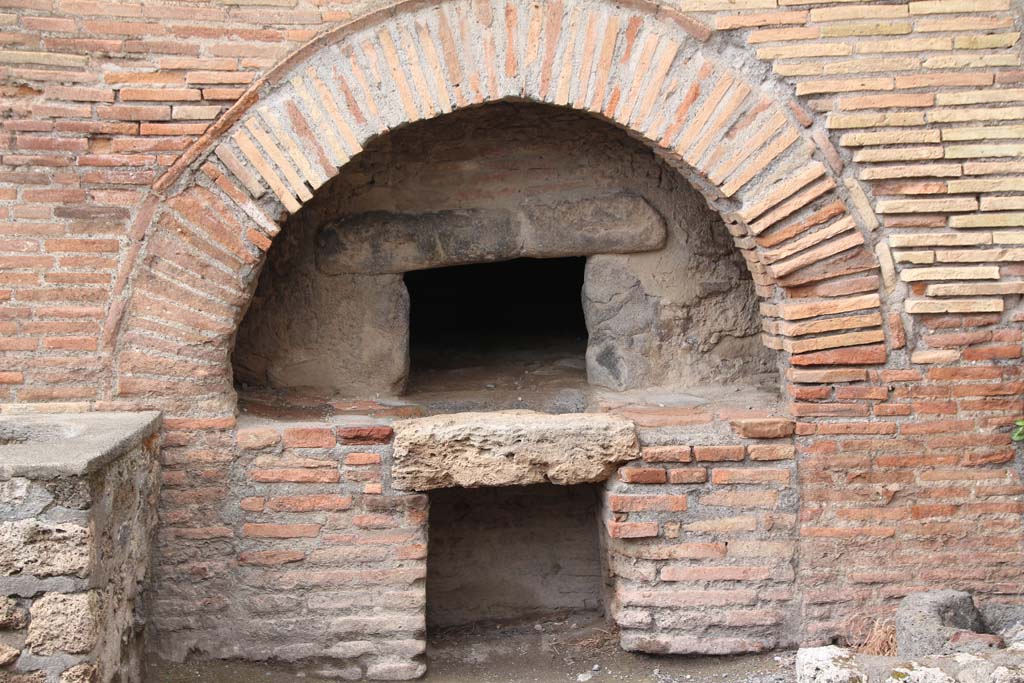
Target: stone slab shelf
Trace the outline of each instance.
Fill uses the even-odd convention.
[[[143,619],[137,603],[148,571],[152,536],[155,528],[159,482],[158,443],[159,412],[0,416],[0,679],[30,683],[141,681]]]

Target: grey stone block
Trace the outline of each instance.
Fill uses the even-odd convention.
[[[941,590],[916,593],[907,596],[901,601],[895,616],[897,651],[901,657],[922,657],[958,651],[955,643],[950,643],[950,639],[960,631],[981,632],[985,631],[985,624],[969,593],[952,590]]]
[[[666,227],[663,218],[642,198],[626,194],[580,199],[551,200],[526,204],[520,209],[464,209],[422,213],[369,212],[350,216],[322,228],[317,235],[317,267],[325,274],[395,274],[424,269],[507,260],[524,257],[539,258],[634,253],[659,249],[666,240]]]

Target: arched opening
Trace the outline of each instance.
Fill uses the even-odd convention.
[[[547,105],[503,101],[407,126],[374,140],[289,221],[271,249],[250,309],[240,328],[233,357],[236,382],[243,398],[254,388],[352,399],[387,398],[420,404],[427,413],[524,407],[550,412],[578,412],[611,392],[707,393],[730,387],[771,387],[776,381],[774,356],[759,340],[761,325],[753,282],[721,219],[679,173],[626,132],[586,114]]]

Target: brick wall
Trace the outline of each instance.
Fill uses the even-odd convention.
[[[520,2],[398,6],[282,0],[144,4],[56,0],[15,0],[1,12],[4,127],[0,201],[6,213],[0,236],[0,398],[7,403],[55,402],[55,409],[153,406],[167,411],[156,611],[168,651],[183,656],[229,613],[258,627],[251,615],[280,599],[272,589],[260,596],[260,565],[243,562],[240,553],[313,552],[316,540],[253,537],[245,524],[285,524],[286,511],[240,509],[232,484],[265,469],[238,449],[229,363],[231,341],[280,218],[295,211],[369,139],[409,120],[514,94],[599,113],[643,138],[692,182],[721,213],[761,295],[766,343],[781,355],[788,414],[796,420],[793,528],[797,570],[792,599],[798,637],[808,643],[841,634],[846,617],[925,586],[966,587],[988,600],[1019,601],[1022,494],[1020,462],[1005,428],[1024,411],[1020,366],[1024,248],[1024,77],[1019,39],[1021,12],[1007,0],[922,0],[905,3],[835,4],[786,0],[687,0],[663,6]],[[380,497],[371,480],[350,483],[353,508],[321,516],[415,518],[415,508],[362,508]],[[669,540],[688,512],[636,510],[617,523]],[[762,463],[710,465],[712,495],[729,492],[731,470],[758,471]],[[338,477],[375,468],[345,464],[348,448],[320,445]],[[297,495],[298,482],[250,482],[266,501]],[[243,576],[252,582],[253,604],[232,601]],[[654,466],[671,474],[705,467],[692,462]],[[666,560],[652,579],[667,584],[675,571]],[[625,496],[650,485],[622,481]],[[304,41],[320,38],[285,61]]]
[[[642,462],[621,468],[607,495],[609,550],[613,574],[617,576],[613,618],[622,630],[622,646],[650,652],[684,654],[704,653],[725,654],[766,650],[795,644],[797,636],[793,583],[795,576],[797,503],[793,446],[788,439],[778,442],[672,444],[645,447]]]
[[[220,658],[231,657],[303,664],[317,673],[333,677],[410,678],[423,674],[426,555],[426,496],[395,493],[384,485],[391,427],[361,423],[358,427],[302,421],[295,423],[258,422],[236,430],[233,445],[219,444],[217,451],[196,451],[194,434],[185,439],[191,446],[180,453],[192,463],[205,456],[227,464],[223,474],[209,461],[206,481],[200,485],[181,467],[165,478],[166,527],[162,530],[163,565],[153,580],[156,601],[150,605],[155,635],[149,648],[160,657],[179,658],[189,653]],[[170,457],[176,460],[178,451],[172,447]]]

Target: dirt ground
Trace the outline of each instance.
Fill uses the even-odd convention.
[[[432,635],[427,654],[429,665],[424,683],[794,683],[794,651],[732,657],[696,657],[640,655],[622,651],[605,622],[578,616],[570,618],[509,625],[494,624],[446,630]],[[148,683],[300,683],[318,683],[322,680],[312,676],[286,672],[275,666],[229,662],[194,662],[183,664],[160,663],[150,667]]]

